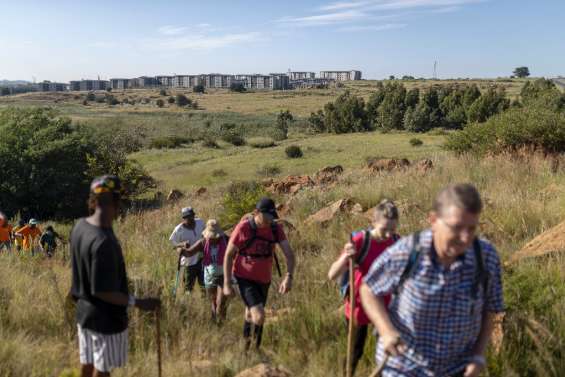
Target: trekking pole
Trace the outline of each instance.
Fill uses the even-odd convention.
[[[179,256],[177,264],[177,270],[176,274],[175,283],[173,287],[172,294],[173,298],[176,298],[176,294],[179,283],[180,272],[181,266],[181,255],[179,252]]]
[[[350,308],[349,318],[348,337],[347,354],[346,377],[352,377],[352,369],[353,359],[352,355],[353,347],[354,320],[355,298],[355,290],[354,267],[354,263],[353,258],[349,258],[349,286]]]
[[[158,308],[155,312],[156,329],[157,345],[157,350],[158,372],[158,377],[162,377],[162,369],[161,348],[161,341],[160,320],[160,308]]]
[[[278,258],[277,257],[276,251],[273,251],[274,258],[276,266],[277,271],[280,279],[281,278],[282,278],[281,268],[279,262]]]
[[[382,363],[374,370],[370,376],[371,377],[379,377],[381,374],[384,368],[385,367],[389,357],[389,353],[385,353],[385,357]]]

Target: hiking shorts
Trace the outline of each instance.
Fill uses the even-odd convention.
[[[84,365],[93,365],[95,369],[101,372],[110,372],[112,369],[125,366],[127,361],[128,339],[128,333],[127,329],[122,332],[114,334],[103,334],[84,328],[77,324],[78,330],[80,363]]]
[[[266,305],[270,283],[262,283],[238,277],[236,277],[237,283],[239,288],[240,294],[246,306],[246,307],[250,308],[255,306],[262,305],[264,308]]]
[[[204,266],[204,282],[207,289],[211,288],[215,288],[217,287],[222,288],[224,279],[223,270],[220,266],[214,265]]]

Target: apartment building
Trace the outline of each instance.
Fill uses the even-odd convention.
[[[142,77],[135,78],[130,80],[129,87],[132,88],[136,88],[140,89],[145,88],[152,88],[158,86],[158,82],[156,78],[154,77],[140,76]]]
[[[110,85],[109,81],[103,80],[81,80],[79,81],[70,81],[69,89],[72,91],[89,91],[106,90]]]
[[[114,90],[122,90],[130,88],[130,79],[117,78],[114,78],[110,79],[110,87]]]
[[[330,79],[338,81],[342,81],[361,80],[361,71],[353,70],[349,71],[320,71],[320,78],[326,79]]]
[[[155,78],[157,87],[158,86],[167,88],[173,86],[173,76],[156,76]]]
[[[67,88],[68,84],[52,82],[48,81],[43,81],[43,82],[35,84],[34,87],[36,91],[45,92],[52,92],[65,91]]]
[[[291,81],[297,80],[314,79],[315,77],[315,72],[301,72],[289,71],[288,74],[289,80],[293,80]]]

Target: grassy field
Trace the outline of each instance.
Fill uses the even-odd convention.
[[[164,359],[164,376],[231,377],[241,370],[262,361],[284,366],[296,376],[320,377],[341,375],[346,342],[338,292],[335,286],[325,281],[327,269],[350,231],[366,224],[363,218],[346,215],[338,217],[324,227],[303,223],[308,215],[336,199],[350,197],[366,206],[375,205],[383,196],[393,197],[401,209],[401,233],[405,234],[425,226],[425,213],[430,207],[432,198],[439,188],[450,182],[473,181],[483,193],[486,205],[480,231],[496,244],[504,261],[528,240],[562,220],[565,209],[565,170],[553,171],[549,162],[537,156],[521,160],[503,156],[481,160],[439,154],[434,160],[437,167],[425,175],[413,170],[367,177],[361,170],[352,170],[338,185],[326,190],[313,189],[300,192],[293,200],[293,212],[286,218],[298,228],[288,236],[296,252],[298,264],[294,289],[288,296],[270,295],[263,353],[243,356],[240,340],[243,307],[239,299],[233,300],[229,308],[227,321],[220,329],[210,322],[207,303],[198,295],[173,299],[170,292],[175,273],[176,257],[168,244],[167,237],[178,221],[179,210],[186,202],[149,212],[128,215],[115,226],[123,247],[132,288],[139,295],[160,293],[164,301],[162,324]],[[64,299],[70,283],[70,265],[60,254],[50,262],[39,257],[0,254],[0,376],[77,376],[78,360],[72,309]],[[565,360],[562,356],[565,326],[565,260],[561,257],[504,266],[505,297],[508,311],[504,326],[505,337],[500,351],[489,351],[489,376],[558,376],[565,368]],[[114,376],[156,376],[156,352],[154,319],[135,311],[130,314],[130,360],[127,368],[117,371]],[[204,219],[222,215],[222,187],[214,185],[204,197],[191,197],[188,201]],[[372,368],[374,340],[372,336],[358,374],[367,376]],[[69,225],[55,224],[63,234],[70,229]]]
[[[198,143],[185,148],[157,150],[144,150],[131,156],[147,168],[150,174],[162,182],[164,189],[176,188],[183,190],[240,180],[254,180],[266,178],[259,170],[264,167],[277,167],[281,176],[313,173],[323,167],[330,165],[341,165],[346,169],[362,167],[368,157],[404,158],[415,159],[426,157],[434,157],[443,153],[440,147],[444,140],[444,136],[418,135],[406,133],[386,134],[371,132],[373,133],[338,135],[295,136],[271,148],[259,149],[248,146],[236,147],[220,142],[221,149],[207,148]],[[304,157],[296,159],[286,158],[285,148],[290,145],[299,145],[303,151]],[[418,147],[412,147],[408,141],[415,137],[419,138],[425,143]]]

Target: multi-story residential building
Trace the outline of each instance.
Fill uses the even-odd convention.
[[[67,84],[47,81],[43,81],[43,82],[35,84],[35,91],[48,92],[65,91],[67,88]]]
[[[155,78],[157,87],[158,86],[167,88],[173,86],[173,76],[156,76]]]
[[[291,80],[295,80],[314,79],[315,77],[315,73],[313,72],[299,72],[289,71],[288,74],[289,79]]]
[[[335,80],[318,78],[312,78],[314,79],[309,79],[297,80],[291,81],[290,84],[291,88],[295,89],[302,88],[300,89],[313,88],[317,88],[326,87],[330,85],[335,83]]]
[[[135,78],[130,80],[129,87],[132,88],[152,88],[158,86],[158,84],[157,79],[153,77],[141,76],[142,77]]]
[[[349,71],[320,71],[320,78],[328,79],[332,79],[338,81],[361,80],[361,71],[353,70]]]
[[[121,90],[130,88],[130,79],[117,78],[114,78],[110,79],[110,87],[115,90]]]
[[[87,91],[106,90],[109,86],[109,82],[105,80],[82,80],[78,81],[70,81],[70,91]]]

